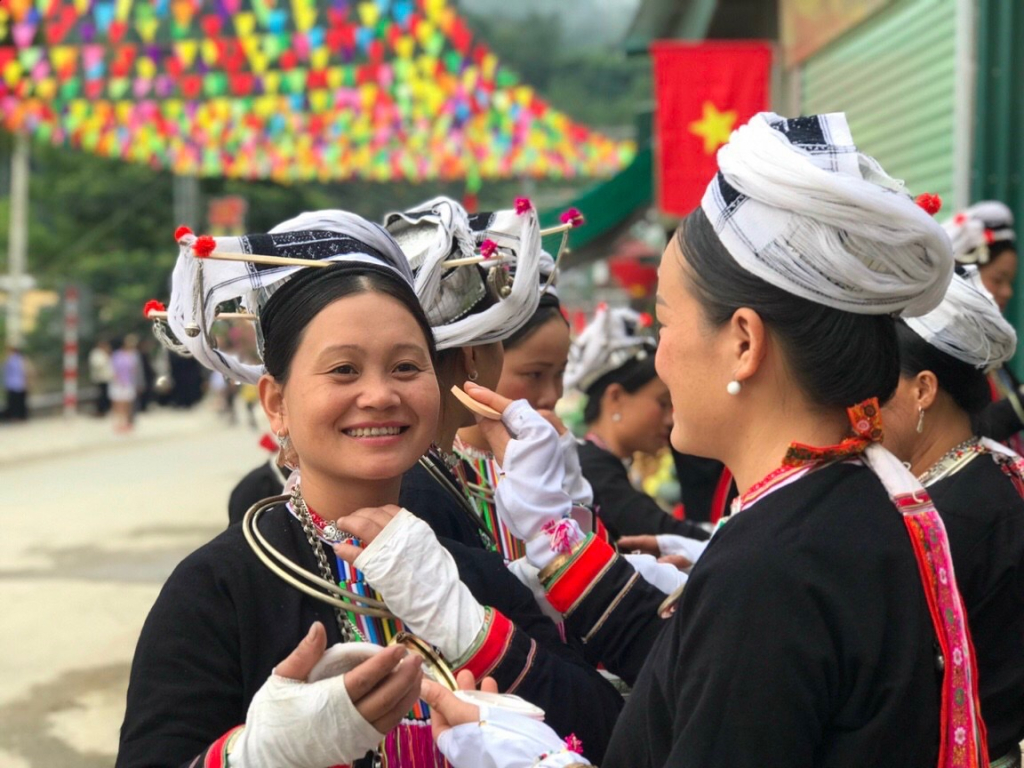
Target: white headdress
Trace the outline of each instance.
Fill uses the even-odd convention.
[[[185,227],[176,233],[180,253],[172,275],[171,297],[167,311],[167,321],[176,341],[157,335],[175,351],[193,356],[206,367],[220,372],[230,379],[251,383],[257,382],[264,370],[262,365],[247,363],[219,349],[209,330],[216,318],[219,306],[227,302],[235,303],[257,316],[257,337],[261,356],[263,339],[258,320],[261,310],[273,294],[301,270],[315,268],[298,265],[262,264],[243,259],[253,256],[363,264],[386,268],[412,285],[412,275],[402,251],[382,227],[345,211],[319,211],[304,214],[282,223],[266,234],[253,234],[240,237],[197,237]],[[241,255],[239,261],[207,257],[211,255]]]
[[[723,245],[743,268],[789,293],[842,310],[865,314],[901,313],[908,317],[927,313],[941,301],[953,271],[949,242],[941,227],[904,192],[902,183],[889,177],[875,160],[857,151],[843,113],[786,119],[772,113],[760,113],[733,133],[729,142],[718,151],[719,172],[706,191],[701,204]]]
[[[1002,315],[990,294],[983,287],[975,267],[966,267],[964,276],[956,275],[952,281],[945,297],[939,307],[926,315],[906,320],[907,325],[921,338],[935,348],[965,363],[983,370],[1002,365],[1015,354],[1017,338],[1015,331]]]
[[[527,202],[512,210],[470,215],[455,201],[441,196],[406,211],[387,214],[384,225],[403,250],[415,275],[414,288],[434,331],[438,350],[502,341],[521,327],[535,311],[539,302],[538,277],[541,260],[541,235],[536,212]],[[482,258],[479,262],[450,267],[449,262]],[[486,307],[469,314],[477,306]]]
[[[955,215],[943,225],[951,241],[955,258],[959,263],[985,265],[990,259],[989,246],[998,242],[1015,242],[1014,219],[1012,212],[1005,204],[997,201],[982,201]]]
[[[635,360],[645,359],[656,351],[656,342],[647,330],[652,324],[650,317],[626,308],[609,309],[603,305],[598,307],[592,320],[571,345],[564,381],[565,387],[585,392],[601,378]]]

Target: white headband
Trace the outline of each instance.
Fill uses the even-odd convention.
[[[1004,204],[997,201],[982,201],[955,215],[942,226],[951,240],[954,256],[959,263],[985,265],[990,259],[989,246],[994,243],[1001,242],[1015,243],[1014,219],[1011,210]]]
[[[991,296],[982,286],[976,267],[967,267],[965,276],[955,275],[940,306],[926,315],[906,320],[907,325],[928,344],[958,360],[983,370],[998,367],[1013,357],[1016,350],[1017,336],[1012,326],[1005,320]]]
[[[648,318],[628,308],[617,308],[611,309],[601,306],[596,311],[592,320],[571,345],[564,381],[566,387],[584,392],[605,375],[622,367],[631,361],[645,358],[655,353],[656,343],[652,337],[643,333],[643,329],[651,325]]]
[[[415,275],[414,287],[434,331],[438,350],[485,344],[505,339],[525,324],[536,310],[539,301],[538,278],[541,260],[541,236],[536,212],[531,206],[519,212],[511,210],[471,216],[455,201],[440,196],[404,212],[387,214],[384,225],[402,248]],[[444,265],[448,260],[480,256],[482,245],[485,252],[504,261],[492,267],[484,263],[452,268]],[[489,294],[493,303],[481,311],[470,314],[470,310]]]
[[[860,314],[900,313],[911,316],[927,313],[941,302],[954,267],[948,239],[940,226],[902,190],[902,183],[890,178],[875,160],[857,151],[843,113],[786,119],[772,113],[761,113],[735,131],[717,155],[720,171],[705,192],[701,205],[726,249],[744,269],[785,291],[821,304]]]
[[[179,237],[179,254],[172,276],[171,296],[168,308],[168,325],[181,346],[174,350],[189,354],[206,367],[236,381],[256,383],[264,371],[263,365],[247,363],[218,349],[209,332],[220,304],[227,302],[237,302],[248,311],[258,315],[268,299],[286,282],[307,266],[267,266],[244,261],[227,261],[195,257],[193,248],[198,239],[189,231]],[[232,237],[206,238],[214,251],[275,256],[344,263],[358,263],[386,267],[411,285],[412,275],[404,255],[384,229],[353,214],[342,211],[319,211],[302,214],[275,227],[269,233]],[[257,320],[257,337],[262,355],[262,333]]]

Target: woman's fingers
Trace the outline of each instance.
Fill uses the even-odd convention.
[[[422,684],[420,696],[430,706],[432,727],[435,740],[450,727],[478,721],[480,714],[479,707],[459,699],[450,691],[435,682],[425,679]]]
[[[274,670],[274,674],[288,679],[304,681],[323,654],[326,647],[326,632],[321,622],[314,622],[306,635],[291,654],[279,663]]]
[[[647,554],[658,558],[661,554],[660,549],[656,536],[652,535],[637,535],[635,536],[623,536],[617,540],[616,545],[620,551],[628,553],[638,552],[642,554]]]
[[[681,555],[667,555],[658,558],[658,562],[664,564],[669,564],[674,566],[681,571],[685,571],[693,566],[694,563],[687,558]]]
[[[344,676],[346,689],[351,700],[356,703],[371,692],[378,684],[394,671],[403,658],[408,655],[408,651],[402,646],[395,645],[386,648],[347,672]]]
[[[495,679],[491,677],[485,677],[480,684],[480,690],[489,693],[499,693],[498,685]]]
[[[422,678],[422,664],[418,657],[411,655],[403,659],[393,671],[385,677],[371,690],[357,701],[354,702],[360,714],[380,732],[386,732],[395,726],[409,711],[419,697]]]
[[[501,413],[511,404],[512,400],[503,396],[492,390],[469,381],[465,384],[464,390],[475,400],[488,406]]]

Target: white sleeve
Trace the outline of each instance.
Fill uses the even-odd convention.
[[[592,766],[590,762],[580,755],[568,750],[564,741],[548,726],[540,721],[494,707],[480,706],[480,721],[456,726],[442,733],[437,742],[438,748],[455,768],[567,768],[571,766]]]
[[[639,575],[660,591],[668,595],[687,582],[688,575],[671,564],[659,563],[653,556],[644,554],[626,554],[621,556],[629,562]]]
[[[660,534],[656,536],[661,556],[675,555],[684,557],[694,563],[701,557],[709,542],[694,539],[673,534]]]

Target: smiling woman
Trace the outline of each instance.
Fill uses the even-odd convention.
[[[456,547],[457,562],[424,523],[396,507],[402,476],[428,448],[436,430],[440,403],[432,331],[414,292],[408,261],[384,229],[339,210],[300,215],[267,234],[200,240],[183,230],[168,316],[177,347],[227,376],[258,384],[262,404],[293,468],[289,496],[271,498],[251,508],[242,526],[233,526],[184,560],[168,579],[144,626],[134,659],[117,766],[222,765],[302,768],[383,763],[398,768],[427,768],[444,765],[429,736],[429,710],[418,699],[422,665],[391,644],[402,631],[416,633],[454,668],[488,668],[494,651],[484,640],[510,624],[498,610],[480,605],[459,578],[460,570],[474,567]],[[238,300],[256,316],[261,366],[248,364],[213,346],[206,330],[220,303]],[[388,647],[333,678],[313,671],[329,643],[360,641]],[[195,258],[202,250],[331,262],[330,268],[308,269],[290,263],[209,262]],[[543,654],[529,638],[507,654],[509,664],[542,664]]]

